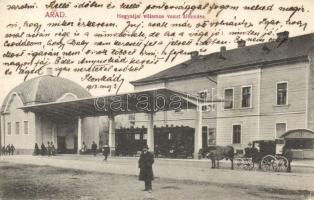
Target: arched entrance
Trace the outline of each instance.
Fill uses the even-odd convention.
[[[304,129],[296,129],[292,130],[289,130],[280,137],[285,139],[286,148],[291,149],[293,152],[293,157],[296,158],[314,158],[314,133],[312,130]]]

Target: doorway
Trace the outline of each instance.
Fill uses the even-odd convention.
[[[58,153],[66,153],[66,141],[65,136],[57,136],[57,143]]]

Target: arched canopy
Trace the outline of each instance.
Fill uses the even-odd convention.
[[[294,130],[290,130],[284,133],[281,137],[281,138],[290,139],[314,139],[314,132],[312,130],[304,129],[292,129]]]

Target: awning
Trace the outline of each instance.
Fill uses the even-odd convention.
[[[290,130],[285,133],[281,136],[281,138],[290,139],[305,139],[314,138],[314,132],[310,130],[306,129],[293,129],[295,130]]]
[[[82,117],[126,114],[135,113],[145,113],[170,110],[191,109],[196,108],[197,105],[205,105],[214,102],[219,102],[222,100],[211,100],[168,89],[163,88],[159,89],[112,95],[80,99],[68,101],[37,104],[20,107],[23,110],[27,112],[33,112],[57,120],[78,118],[78,116]]]

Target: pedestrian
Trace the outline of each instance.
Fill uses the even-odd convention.
[[[9,143],[6,148],[6,154],[10,155],[11,154],[11,150],[10,145]]]
[[[52,141],[51,140],[50,146],[51,144],[51,155],[54,156],[55,156],[56,152],[56,149]]]
[[[46,155],[47,151],[47,149],[44,144],[45,143],[42,143],[41,148],[41,153],[42,157],[44,155]]]
[[[87,147],[84,141],[82,144],[82,146],[80,150],[80,154],[85,154],[87,151]]]
[[[154,158],[153,154],[148,151],[148,146],[144,146],[141,154],[139,159],[138,166],[140,168],[139,179],[140,180],[145,182],[145,190],[143,191],[147,191],[152,192],[152,180],[154,179],[152,166],[154,162]]]
[[[37,143],[35,143],[35,145],[33,155],[39,155],[40,153],[40,151]]]
[[[6,153],[6,149],[4,145],[1,150],[2,151],[2,155],[5,155]]]
[[[105,144],[102,149],[102,152],[104,156],[104,161],[107,161],[108,153],[109,155],[110,150],[109,146],[106,144]]]
[[[49,141],[47,143],[48,156],[51,156],[51,145]]]
[[[93,141],[91,148],[94,156],[96,156],[97,150],[97,144]]]
[[[10,149],[11,155],[14,155],[15,148],[12,143],[10,146]]]
[[[287,172],[289,172],[290,174],[291,170],[291,163],[293,158],[293,154],[290,148],[289,150],[286,146],[286,144],[283,148],[283,154],[287,159],[288,160],[287,167]]]

